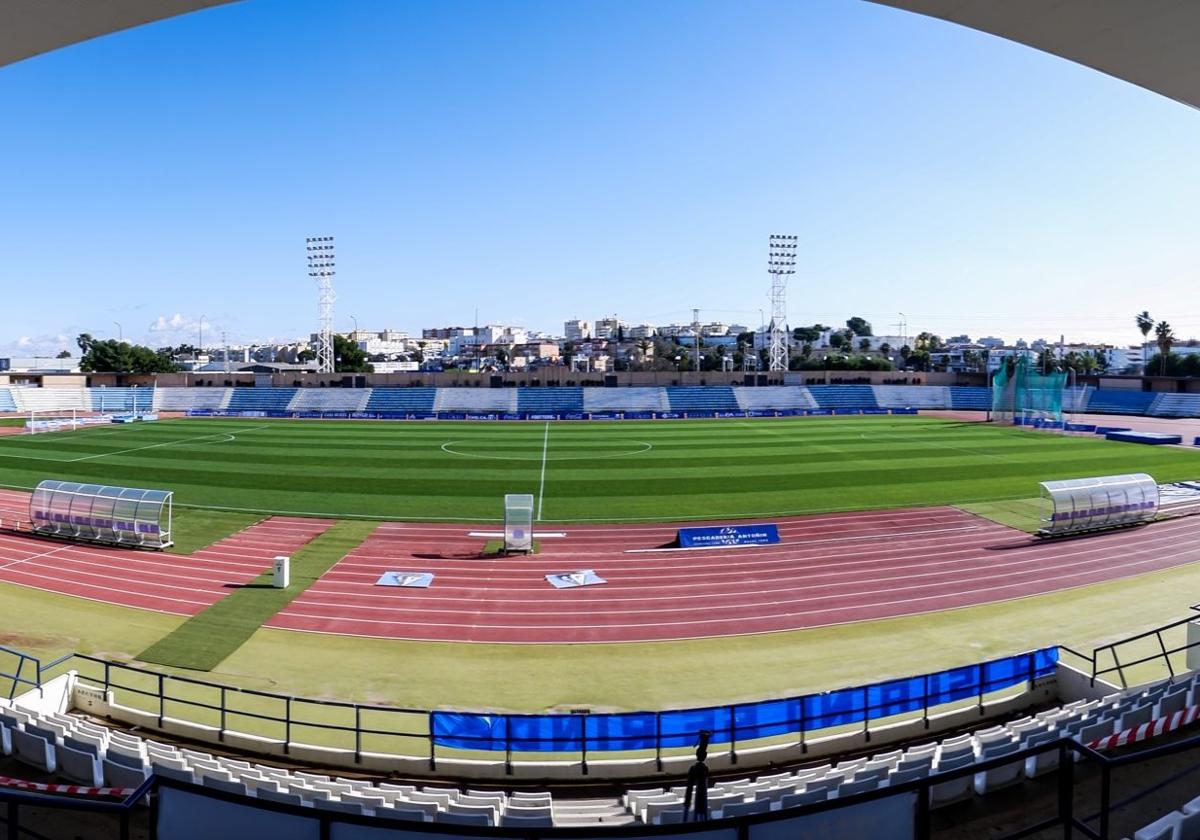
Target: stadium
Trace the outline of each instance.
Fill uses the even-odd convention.
[[[1193,837],[1200,827],[1194,777],[1200,712],[1200,619],[1193,620],[1200,548],[1200,390],[1195,380],[1068,378],[1016,359],[990,376],[925,375],[918,384],[836,380],[828,373],[633,376],[545,383],[497,377],[467,388],[435,376],[330,378],[295,388],[286,374],[186,386],[168,376],[104,377],[57,387],[0,377],[0,809],[9,837],[660,837]],[[1147,45],[1180,44],[1165,33],[1200,26],[1191,5],[1164,1],[1152,17],[1122,3],[1060,3],[1049,20],[1036,4],[888,2],[1035,46],[1195,105],[1200,93],[1191,51],[1146,64]],[[103,3],[72,18],[55,2],[0,4],[0,64],[217,2]]]

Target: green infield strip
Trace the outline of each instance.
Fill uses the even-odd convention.
[[[275,589],[272,584],[272,573],[268,571],[185,622],[136,657],[145,662],[203,671],[211,671],[239,648],[267,621],[303,592],[374,530],[376,523],[343,520],[291,555],[291,580],[288,589]]]

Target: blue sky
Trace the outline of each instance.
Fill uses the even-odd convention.
[[[765,239],[774,232],[800,235],[800,261],[788,304],[793,325],[864,315],[883,333],[906,312],[910,332],[1136,341],[1132,315],[1146,307],[1185,337],[1200,335],[1195,222],[1200,183],[1200,113],[1063,60],[965,29],[856,0],[699,0],[528,2],[513,0],[247,0],[97,40],[0,69],[6,128],[0,135],[3,297],[0,301],[0,354],[52,350],[81,331],[157,343],[191,337],[202,314],[207,338],[226,330],[233,341],[301,336],[314,329],[316,296],[304,265],[304,236],[334,234],[338,244],[338,328],[399,328],[503,321],[559,332],[563,318],[615,314],[632,322],[688,320],[695,306],[704,318],[754,324],[766,304]]]

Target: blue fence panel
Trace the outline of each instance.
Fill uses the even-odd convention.
[[[676,711],[583,715],[492,715],[479,713],[433,712],[431,728],[436,746],[489,751],[512,749],[519,752],[593,752],[694,747],[698,730],[710,730],[713,744],[789,735],[884,718],[968,699],[1054,674],[1059,649],[1048,648],[924,675],[920,675],[802,697]]]
[[[432,733],[435,743],[453,748],[492,751],[503,751],[506,747],[505,735],[506,717],[502,715],[487,715],[475,713],[463,713],[434,711],[432,715]]]
[[[635,750],[655,749],[657,734],[656,714],[646,712],[637,713],[593,715],[581,716],[586,722],[586,727],[589,750],[606,751]]]
[[[981,672],[980,665],[971,665],[929,675],[929,692],[928,701],[930,705],[941,705],[977,696],[979,692]]]
[[[712,739],[714,743],[729,742],[731,730],[731,715],[729,706],[721,706],[687,710],[661,712],[661,745],[665,748],[694,746],[697,742],[696,735],[701,730],[707,730],[713,733]]]
[[[800,698],[789,699],[747,704],[734,707],[734,721],[736,725],[736,736],[739,741],[786,735],[795,733],[799,730],[803,717],[802,702]]]
[[[872,717],[887,717],[923,709],[925,702],[925,677],[918,676],[899,679],[873,685],[868,687],[866,701]]]
[[[514,751],[529,752],[544,751],[563,752],[580,752],[583,747],[584,725],[585,715],[530,715],[528,716],[508,716],[510,740]]]
[[[866,714],[866,689],[851,688],[803,697],[805,723],[807,731],[862,722]]]

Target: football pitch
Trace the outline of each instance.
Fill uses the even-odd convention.
[[[498,521],[504,493],[533,493],[539,520],[547,523],[623,522],[752,517],[891,507],[975,503],[1035,497],[1043,480],[1147,471],[1161,482],[1200,478],[1200,453],[1172,447],[1152,447],[920,416],[842,417],[631,422],[522,422],[516,423],[317,421],[238,419],[175,420],[0,438],[0,485],[27,489],[48,478],[174,490],[177,505],[245,512],[441,521]]]

